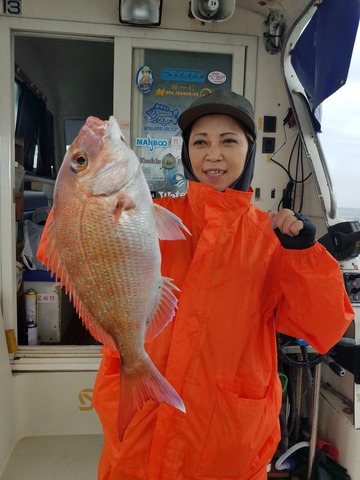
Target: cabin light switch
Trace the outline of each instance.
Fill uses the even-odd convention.
[[[263,137],[262,148],[262,153],[273,153],[275,150],[275,138],[273,137]]]
[[[276,131],[276,117],[274,116],[264,116],[263,127],[263,132],[268,132],[275,133]]]

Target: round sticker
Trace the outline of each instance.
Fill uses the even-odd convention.
[[[208,80],[213,84],[219,85],[224,83],[226,80],[226,74],[220,71],[213,71],[208,74]]]
[[[153,74],[151,70],[148,66],[144,65],[138,70],[136,77],[136,84],[138,89],[141,93],[146,94],[150,92],[153,86],[154,81]]]

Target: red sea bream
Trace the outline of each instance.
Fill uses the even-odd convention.
[[[104,121],[90,116],[67,152],[56,181],[53,207],[45,228],[38,256],[60,281],[67,291],[84,323],[94,337],[105,345],[120,352],[119,436],[122,440],[126,428],[138,409],[148,400],[167,403],[185,412],[182,400],[165,378],[158,371],[145,351],[144,342],[149,341],[161,331],[173,317],[177,302],[170,279],[162,277],[160,272],[161,258],[158,239],[185,239],[182,229],[186,230],[180,219],[158,205],[154,205],[138,159],[135,154],[126,144],[115,118]]]

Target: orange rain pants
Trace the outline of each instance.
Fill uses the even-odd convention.
[[[103,426],[105,441],[99,465],[99,480],[210,480],[217,479],[266,480],[266,465],[271,461],[279,440],[278,416],[281,404],[281,389],[277,368],[276,331],[305,340],[321,353],[327,352],[340,338],[353,318],[353,311],[344,288],[342,277],[337,263],[319,243],[306,250],[287,250],[282,247],[271,228],[268,216],[250,203],[252,194],[231,190],[221,193],[205,185],[190,182],[188,195],[180,198],[163,198],[161,204],[179,216],[192,233],[186,240],[161,242],[163,275],[171,278],[181,291],[177,315],[161,334],[145,347],[157,367],[182,397],[187,410],[186,414],[166,405],[147,402],[130,423],[121,445],[117,433],[119,387],[119,359],[116,353],[105,350],[96,381],[93,401]]]

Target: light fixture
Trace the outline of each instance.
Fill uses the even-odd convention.
[[[194,17],[202,22],[208,22],[215,23],[225,21],[231,18],[234,13],[235,9],[235,4],[236,0],[190,0],[190,17]]]
[[[140,26],[159,26],[161,22],[162,0],[120,0],[119,7],[119,18],[121,23]]]

